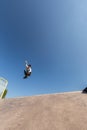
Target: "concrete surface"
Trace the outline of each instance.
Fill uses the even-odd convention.
[[[0,130],[87,130],[87,94],[83,94],[80,92],[75,92],[71,93],[53,94],[35,96],[25,97],[20,98],[6,99],[0,100]]]

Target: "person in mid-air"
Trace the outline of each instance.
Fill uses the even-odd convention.
[[[27,63],[29,62],[25,61],[26,65],[26,70],[24,70],[24,76],[25,74],[24,79],[31,75],[32,71],[31,65]]]

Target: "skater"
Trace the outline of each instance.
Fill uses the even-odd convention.
[[[32,71],[31,65],[27,63],[29,62],[25,61],[26,65],[26,70],[24,70],[24,76],[25,74],[24,79],[31,75]]]

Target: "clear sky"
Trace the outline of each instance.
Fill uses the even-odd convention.
[[[6,78],[8,81],[8,91],[7,98],[13,97],[28,96],[35,95],[52,93],[56,93],[70,91],[77,91],[82,90],[87,83],[87,0],[1,0],[0,3],[0,76]],[[25,59],[32,65],[32,76],[27,79],[23,79],[24,74],[23,72],[25,68]]]

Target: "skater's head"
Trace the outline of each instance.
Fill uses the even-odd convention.
[[[28,66],[31,67],[30,63]]]

